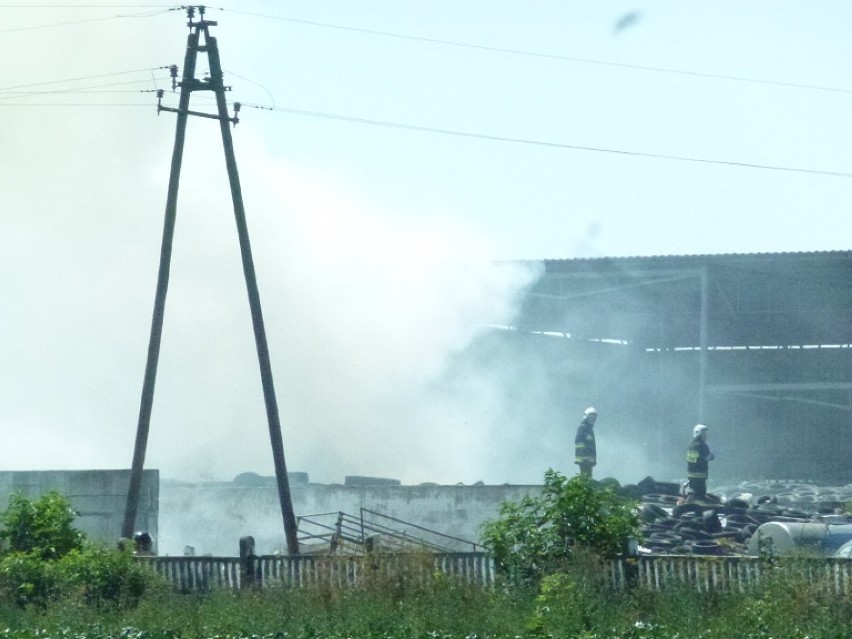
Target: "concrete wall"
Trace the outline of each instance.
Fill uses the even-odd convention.
[[[74,525],[91,539],[115,546],[120,537],[126,505],[130,474],[130,470],[55,470],[51,471],[0,471],[0,509],[6,510],[10,494],[19,492],[29,499],[35,499],[51,491],[56,491],[69,500],[73,509],[78,513]],[[135,530],[148,530],[157,540],[158,534],[159,482],[159,470],[144,470]]]
[[[223,556],[237,556],[239,537],[247,535],[255,537],[257,554],[273,554],[285,547],[284,530],[276,485],[272,482],[254,487],[227,483],[188,484],[164,480],[160,488],[159,554],[182,555],[186,546],[193,546],[196,553]],[[445,486],[433,485],[411,486],[351,486],[311,484],[291,487],[294,510],[297,517],[327,513],[326,521],[332,524],[339,511],[360,518],[360,509],[365,508],[432,530],[473,542],[479,542],[482,522],[497,517],[503,501],[520,501],[524,496],[541,494],[541,486]],[[388,526],[401,531],[407,528],[401,524],[384,522]]]

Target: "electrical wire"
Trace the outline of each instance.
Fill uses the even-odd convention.
[[[278,107],[268,107],[260,105],[240,103],[245,107],[263,110],[377,126],[409,130],[419,132],[518,144],[564,149],[686,162],[799,173],[836,177],[852,178],[852,173],[784,166],[702,158],[589,146],[486,134],[362,118],[337,114]]]
[[[591,58],[544,53],[520,49],[475,44],[453,40],[412,35],[373,29],[354,27],[324,22],[280,16],[242,10],[205,6],[206,10],[217,10],[239,15],[293,23],[322,28],[339,30],[383,37],[408,40],[454,47],[585,64],[688,76],[816,91],[843,93],[852,93],[852,89],[811,84],[772,80],[743,76],[695,71],[691,70],[616,62]],[[18,28],[0,29],[0,33],[32,30],[131,17],[151,17],[165,13],[185,9],[186,5],[161,5],[157,6],[143,5],[0,5],[0,8],[25,8],[29,9],[42,8],[152,8],[161,10],[153,12],[141,12],[137,14],[119,15]]]
[[[703,158],[691,156],[684,156],[572,144],[488,134],[364,118],[331,113],[245,103],[241,105],[247,108],[347,122],[407,130],[424,133],[444,135],[543,147],[610,154],[685,162],[709,164],[745,168],[809,174],[835,177],[852,178],[852,173],[795,167]],[[103,104],[81,103],[25,103],[5,104],[0,103],[0,106],[127,106],[154,106],[150,104]],[[33,92],[23,96],[16,94],[8,97],[19,98],[34,95],[72,93],[107,93],[89,88],[80,88],[43,92]],[[201,95],[197,97],[213,100],[211,96]],[[105,87],[122,85],[126,83],[116,83]]]
[[[63,103],[22,103],[11,104],[5,103],[0,103],[0,108],[5,107],[67,107],[136,107],[157,108],[150,103]]]
[[[298,109],[276,107],[273,96],[266,87],[230,71],[234,76],[257,85],[269,94],[273,106],[242,103],[245,107],[290,114],[435,134],[544,147],[678,161],[849,178],[852,173],[713,159],[579,145],[447,129]],[[848,92],[852,90],[762,80],[750,78],[608,62],[596,60],[538,53],[514,49],[507,49],[365,29],[235,10],[228,10],[232,13],[309,25],[460,47],[514,54],[644,70],[665,72],[817,90]],[[53,90],[9,93],[15,89],[65,83],[146,71],[153,75],[154,68],[137,70],[26,84],[0,88],[0,93],[8,93],[3,99],[19,99],[37,95],[81,93],[108,93],[99,89],[142,82],[138,81]],[[63,103],[15,103],[0,104],[2,106],[53,107],[89,106],[100,107],[151,107],[151,104]],[[129,16],[112,16],[43,26],[38,28],[83,22],[112,19]],[[170,7],[153,15],[181,8]],[[0,31],[27,30],[23,28]],[[11,5],[0,5],[1,9]],[[46,9],[50,5],[40,5]],[[155,69],[170,68],[164,66]],[[91,5],[75,5],[81,7]]]
[[[146,79],[118,83],[61,89],[42,91],[0,91],[0,99],[11,99],[30,96],[41,95],[53,95],[83,93],[106,93],[115,91],[106,91],[102,90],[113,87],[130,85],[135,84],[146,84],[151,80]],[[164,77],[159,80],[166,81],[171,79]],[[140,92],[139,91],[123,91],[121,92]]]
[[[234,76],[244,81],[254,85],[262,89],[266,92],[270,99],[272,108],[276,107],[275,100],[274,96],[270,90],[264,85],[245,77],[238,74],[230,70],[223,70],[223,72]]]
[[[231,13],[310,26],[391,38],[408,40],[454,47],[562,61],[652,72],[665,73],[738,82],[759,84],[807,90],[846,93],[852,93],[852,89],[783,81],[777,81],[736,75],[709,73],[673,68],[615,62],[590,58],[550,54],[525,50],[467,43],[459,41],[427,37],[363,28],[345,26],[337,24],[301,19],[291,18],[218,7],[206,7]]]
[[[111,5],[101,4],[81,4],[73,5],[63,4],[59,5],[53,4],[27,4],[23,5],[11,4],[0,4],[0,9],[12,8],[19,9],[69,9],[90,8],[109,9],[132,8],[150,8],[176,10],[183,8],[183,7],[176,5],[124,4],[115,4]]]
[[[146,73],[164,69],[170,69],[169,64],[164,66],[143,68],[139,69],[115,72],[55,80],[35,82],[4,87],[0,87],[0,92],[5,92],[16,89],[38,86],[43,86],[53,84],[59,84],[111,77],[122,75],[127,75],[135,73],[146,72]]]
[[[425,133],[462,137],[492,141],[580,151],[614,154],[626,156],[754,169],[806,174],[831,177],[852,178],[852,173],[844,172],[734,161],[655,153],[571,144],[477,133],[376,120],[319,112],[241,103],[244,107],[270,111],[356,123],[402,129]],[[9,104],[0,103],[0,107],[135,107],[155,108],[152,103],[19,103]]]
[[[7,33],[21,32],[68,26],[77,25],[87,23],[98,22],[128,18],[141,18],[152,17],[175,10],[171,8],[152,12],[142,12],[135,14],[120,14],[108,16],[65,21],[47,24],[0,29],[0,34]],[[0,8],[9,8],[4,6],[0,6]]]

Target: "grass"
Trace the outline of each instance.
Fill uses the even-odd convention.
[[[70,598],[41,607],[20,608],[7,601],[0,601],[0,639],[369,639],[805,639],[846,639],[852,635],[852,599],[789,572],[769,571],[757,589],[747,594],[705,593],[673,588],[660,592],[639,589],[629,592],[613,592],[594,563],[587,559],[568,567],[565,572],[547,577],[534,591],[505,584],[494,588],[474,587],[436,573],[425,579],[410,579],[404,568],[348,589],[323,585],[303,589],[277,588],[239,592],[221,591],[204,594],[180,594],[167,590],[152,590],[135,607],[103,606],[96,608]]]

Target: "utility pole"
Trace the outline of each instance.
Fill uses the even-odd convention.
[[[251,313],[281,509],[289,555],[298,555],[297,526],[291,498],[268,346],[263,319],[230,127],[238,123],[239,103],[234,103],[234,116],[228,115],[223,78],[217,40],[209,35],[209,28],[218,24],[204,19],[205,7],[187,7],[189,32],[182,79],[177,81],[177,67],[172,67],[173,88],[181,87],[178,109],[161,106],[163,91],[158,91],[158,113],[164,111],[177,113],[177,122],[166,208],[158,278],[149,345],[122,536],[130,538],[134,529],[147,444],[162,332],[166,293],[168,285],[179,181],[187,120],[189,115],[219,120],[249,302]],[[213,91],[217,105],[217,114],[188,110],[191,93],[198,90]],[[210,77],[201,81],[195,78],[197,52],[206,52],[210,68]],[[194,20],[196,8],[201,19]],[[198,43],[203,36],[203,44]]]

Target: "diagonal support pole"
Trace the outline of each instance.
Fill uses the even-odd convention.
[[[275,470],[288,550],[289,555],[299,555],[296,522],[291,500],[288,475],[284,456],[280,422],[273,382],[270,358],[245,215],[228,114],[223,77],[216,38],[207,36],[206,40],[210,72],[210,83],[216,97],[221,131],[244,272],[254,331]]]
[[[176,216],[177,199],[185,137],[192,83],[195,73],[199,36],[197,30],[188,34],[176,128],[163,232],[157,285],[147,358],[127,500],[121,535],[125,538],[131,538],[134,530],[147,445],[162,333],[166,297],[169,281],[171,256]]]

